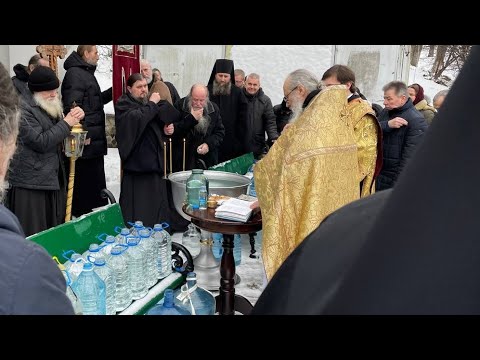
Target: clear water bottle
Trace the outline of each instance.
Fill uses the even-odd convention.
[[[200,245],[201,235],[200,233],[192,223],[191,222],[188,226],[188,230],[183,234],[182,241],[182,245],[185,246],[190,253],[193,259],[199,255],[200,251]]]
[[[100,278],[104,281],[105,285],[106,301],[106,315],[116,315],[116,302],[115,297],[116,285],[116,281],[115,277],[114,270],[109,267],[106,263],[104,258],[96,258],[94,264],[95,265],[94,270]]]
[[[96,258],[103,257],[104,257],[102,250],[102,248],[99,244],[95,243],[93,243],[89,245],[89,249],[83,254],[83,256],[87,261],[92,263],[93,264],[95,262]]]
[[[197,285],[196,274],[194,271],[187,274],[187,283],[184,285],[174,293],[174,297],[178,300],[178,306],[187,311],[192,315],[215,315],[215,298],[213,294]]]
[[[112,248],[111,253],[111,257],[109,261],[109,265],[113,271],[115,278],[116,287],[115,288],[115,297],[116,311],[122,311],[128,307],[132,301],[128,265],[128,258],[125,251],[127,249],[127,245],[117,245]]]
[[[93,271],[93,263],[85,263],[83,266],[83,270],[73,284],[72,289],[81,301],[84,315],[106,315],[106,297],[105,284],[101,278]]]
[[[110,258],[111,249],[116,245],[116,239],[114,236],[110,235],[108,235],[103,243],[100,244],[101,250],[106,261]]]
[[[164,293],[164,300],[159,302],[159,303],[146,313],[146,315],[190,315],[190,312],[176,305],[174,299],[174,291],[171,289],[166,289]]]
[[[66,270],[62,270],[62,272],[65,278],[66,282],[66,294],[70,301],[71,301],[74,311],[76,315],[81,315],[83,314],[83,310],[81,302],[78,298],[74,292],[71,287],[72,283],[72,281],[67,271]],[[83,263],[82,266],[83,268]]]
[[[172,273],[171,238],[167,232],[163,228],[162,224],[155,224],[154,227],[152,237],[153,240],[157,249],[157,272],[158,279],[162,279],[166,277]]]
[[[212,245],[213,254],[216,259],[221,259],[223,252],[223,235],[218,233],[212,233],[213,243],[213,247]],[[234,240],[233,257],[234,255],[235,266],[239,266],[241,264],[242,252],[242,243],[240,234],[234,234]]]
[[[223,245],[222,247],[223,242],[223,238],[222,234],[218,233],[212,233],[212,238],[213,242],[212,249],[214,257],[218,260],[220,260],[223,254]]]
[[[207,209],[207,205],[208,193],[206,187],[207,186],[202,186],[199,193],[199,209],[201,210],[205,210]]]
[[[241,235],[239,234],[235,234],[234,237],[234,247],[233,252],[235,264],[235,266],[239,266],[241,264],[242,252],[242,246]]]
[[[207,192],[207,195],[209,187],[207,178],[204,174],[204,169],[193,169],[191,174],[186,183],[187,201],[192,208],[197,209],[200,207],[200,191],[204,185]]]
[[[146,267],[146,263],[143,251],[139,246],[139,237],[127,237],[128,253],[129,262],[128,264],[129,274],[129,278],[131,290],[131,295],[133,300],[137,300],[144,297],[148,292],[146,281],[145,271]]]
[[[132,226],[130,229],[130,234],[133,236],[139,236],[139,231],[145,228],[142,221],[135,221],[135,223],[131,223],[129,222],[130,226],[131,224]]]
[[[130,230],[127,228],[122,228],[119,234],[115,236],[116,240],[116,243],[119,244],[126,245],[127,243],[126,237],[130,235]]]
[[[69,251],[62,255],[67,258],[67,254],[72,252],[72,254],[69,259],[64,264],[65,269],[68,273],[70,277],[72,283],[77,279],[78,275],[82,272],[83,268],[83,264],[85,261],[81,254],[73,252],[73,250]]]
[[[157,251],[154,240],[150,236],[151,230],[143,229],[139,231],[140,236],[140,240],[139,245],[143,251],[145,267],[144,272],[145,278],[145,282],[148,289],[152,287],[156,284],[158,279],[157,260]]]

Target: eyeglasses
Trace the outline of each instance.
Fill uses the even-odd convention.
[[[290,94],[298,88],[298,85],[295,87],[285,96],[283,98],[284,101],[287,102],[290,95]]]

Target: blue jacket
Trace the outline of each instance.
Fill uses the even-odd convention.
[[[43,315],[50,314],[73,315],[74,311],[70,301],[66,295],[66,282],[61,272],[50,256],[42,247],[26,239],[16,216],[2,205],[0,207],[0,315]]]

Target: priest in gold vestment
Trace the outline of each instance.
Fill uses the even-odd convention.
[[[318,90],[319,83],[315,75],[307,70],[301,69],[290,73],[284,84],[285,101],[294,114],[290,125],[281,135],[265,157],[256,164],[254,172],[256,190],[263,217],[263,241],[262,256],[267,278],[271,279],[275,272],[292,251],[333,211],[360,197],[358,177],[359,171],[356,140],[352,129],[348,126],[346,89],[345,85],[331,86],[322,91]]]
[[[365,197],[375,192],[375,180],[380,172],[383,161],[382,136],[382,132],[374,111],[369,103],[363,98],[355,84],[355,75],[352,69],[344,65],[337,64],[328,69],[322,76],[322,82],[325,87],[342,84],[347,87],[347,125],[354,131],[357,147],[357,153],[359,168],[358,179],[360,186],[360,197]]]

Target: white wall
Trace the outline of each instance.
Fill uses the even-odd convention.
[[[244,70],[247,75],[252,72],[260,74],[261,86],[266,94],[271,98],[273,105],[280,104],[284,95],[282,87],[285,79],[289,73],[297,69],[304,68],[311,71],[317,75],[320,79],[324,72],[332,65],[333,45],[233,45],[231,53],[231,58],[234,62],[235,68],[240,68]]]

